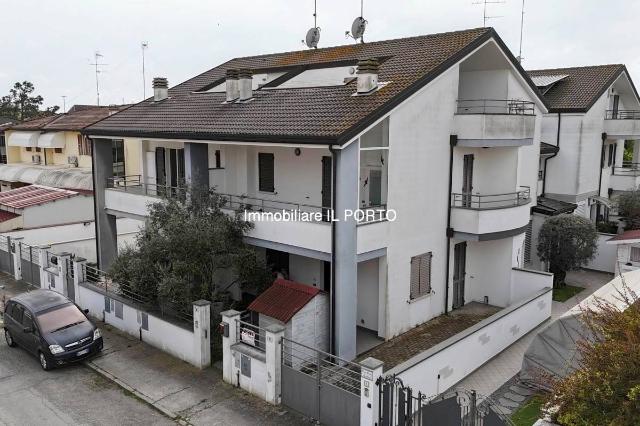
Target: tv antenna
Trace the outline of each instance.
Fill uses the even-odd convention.
[[[518,62],[522,63],[523,59],[522,54],[523,32],[524,21],[525,9],[525,0],[522,0],[521,22],[520,35],[519,50],[519,54],[517,58]]]
[[[65,95],[60,96],[62,97],[63,101],[63,113],[66,113],[66,98],[67,96]]]
[[[99,73],[103,72],[99,67],[108,65],[109,64],[101,63],[98,61],[104,56],[98,52],[100,51],[96,51],[94,54],[94,63],[90,63],[90,65],[95,67],[96,88],[97,102],[97,106],[101,105],[100,104],[99,78]]]
[[[142,59],[142,71],[143,91],[143,100],[146,99],[146,85],[145,64],[145,51],[148,47],[148,42],[144,41],[141,43]]]
[[[487,14],[487,6],[490,4],[502,4],[506,3],[506,1],[498,0],[481,0],[483,1],[478,1],[473,3],[471,3],[475,5],[479,4],[483,5],[483,27],[486,27],[486,24],[487,20],[491,19],[500,18],[504,16],[491,16]]]
[[[306,47],[317,49],[317,46],[320,39],[320,29],[317,25],[317,0],[314,0],[314,11],[313,15],[314,19],[314,27],[309,30],[306,35],[306,39],[302,41],[308,46]]]
[[[359,39],[361,43],[364,43],[364,34],[368,21],[364,19],[363,4],[364,0],[361,0],[361,11],[360,16],[355,19],[352,24],[351,31],[346,31],[344,36],[352,38],[357,41]]]

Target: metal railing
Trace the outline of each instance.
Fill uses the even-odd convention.
[[[262,352],[265,352],[266,348],[266,334],[265,330],[256,325],[252,324],[252,323],[240,320],[236,320],[236,341],[246,344],[253,347]]]
[[[150,296],[137,291],[129,283],[119,283],[112,280],[106,272],[90,265],[84,265],[84,275],[86,282],[90,283],[104,291],[106,296],[113,295],[131,302],[145,309],[148,313],[157,315],[164,319],[177,320],[193,326],[193,312],[182,309],[174,302],[161,300],[156,299]]]
[[[451,193],[452,198],[451,202],[452,207],[464,208],[478,210],[500,209],[521,206],[527,204],[531,201],[530,194],[530,187],[522,186],[521,189],[515,192],[508,193],[484,195],[480,194],[464,193]]]
[[[486,99],[465,99],[457,101],[457,114],[484,114],[507,115],[535,115],[535,105],[532,101],[512,100]]]
[[[640,120],[640,110],[607,110],[605,114],[605,119],[610,120]]]
[[[323,382],[332,385],[349,392],[360,397],[361,387],[361,365],[345,360],[320,350],[313,348],[283,337],[281,342],[282,346],[282,361],[285,366],[289,367],[315,378],[319,382]]]
[[[630,162],[623,162],[621,167],[619,166],[613,166],[613,174],[623,176],[640,176],[640,163]]]
[[[154,197],[172,197],[185,196],[187,191],[185,187],[176,187],[160,184],[152,184],[144,182],[141,175],[128,175],[124,176],[107,178],[107,188],[136,194]]]

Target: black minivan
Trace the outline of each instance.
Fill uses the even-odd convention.
[[[49,370],[57,366],[85,359],[100,352],[103,347],[103,341],[100,330],[90,321],[86,315],[87,311],[83,312],[70,300],[57,292],[50,290],[40,289],[18,295],[8,300],[5,306],[4,319],[4,333],[7,344],[11,347],[18,345],[39,358],[40,364],[44,370]]]

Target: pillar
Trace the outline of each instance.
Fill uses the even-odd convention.
[[[233,360],[231,352],[231,347],[236,343],[237,333],[237,322],[240,318],[240,312],[235,310],[229,310],[221,313],[222,319],[222,325],[224,329],[222,340],[223,358],[223,377],[224,381],[231,384],[236,384],[233,375]]]
[[[46,269],[48,265],[47,253],[51,246],[40,246],[38,254],[39,259],[38,262],[40,266],[39,270],[40,274],[40,284],[42,289],[50,289],[49,280],[49,275]]]
[[[10,254],[12,255],[14,278],[16,280],[22,280],[22,272],[21,265],[22,267],[21,259],[22,251],[21,246],[23,237],[16,237],[9,239],[9,236],[7,239],[9,243],[8,245]]]
[[[75,301],[75,296],[73,282],[68,275],[68,273],[71,261],[71,254],[66,252],[54,255],[57,257],[57,269],[58,275],[56,279],[56,290],[73,301]]]
[[[384,363],[374,358],[368,357],[361,362],[361,389],[360,426],[377,426],[379,419],[379,414],[380,394],[378,385],[376,385],[377,380],[382,376]]]
[[[265,354],[267,374],[266,401],[276,406],[280,404],[281,387],[282,339],[284,337],[285,327],[281,325],[274,324],[269,326],[265,330],[266,341],[265,348]]]
[[[209,188],[208,152],[208,144],[204,143],[184,143],[184,150],[185,172],[185,177],[187,185],[196,188]]]
[[[334,354],[346,360],[353,360],[356,356],[357,311],[356,307],[357,293],[357,253],[356,222],[353,217],[345,218],[345,212],[349,210],[354,211],[358,208],[359,190],[359,170],[358,166],[359,154],[359,142],[355,142],[336,152],[335,161],[337,185],[335,196],[334,217],[335,235],[333,261],[332,265],[334,281],[332,288],[333,293],[334,345]]]
[[[206,300],[198,300],[193,303],[194,338],[194,351],[197,358],[196,361],[197,366],[202,369],[209,366],[211,363],[211,348],[210,337],[211,333],[210,326],[210,310],[211,302]]]
[[[96,249],[98,264],[98,268],[107,271],[117,256],[117,233],[116,216],[107,213],[105,202],[105,191],[108,179],[113,178],[113,163],[112,140],[97,138],[93,140],[93,174],[94,196],[95,225],[96,231]]]
[[[73,264],[73,272],[74,270],[73,281],[75,300],[76,304],[82,307],[82,301],[80,295],[80,283],[85,282],[86,280],[86,259],[78,257],[74,259]]]
[[[622,167],[624,159],[624,157],[625,139],[617,139],[616,142],[616,153],[615,158],[614,167]]]

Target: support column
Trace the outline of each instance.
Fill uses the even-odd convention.
[[[336,166],[336,179],[339,185],[333,185],[336,190],[334,212],[335,239],[333,244],[334,252],[332,258],[334,271],[332,275],[334,279],[332,290],[333,313],[334,351],[335,355],[350,361],[356,357],[357,293],[357,245],[356,222],[353,217],[345,218],[345,211],[354,211],[358,208],[359,174],[358,162],[359,158],[359,142],[354,142],[345,148],[336,152],[334,168]]]
[[[73,301],[75,301],[75,296],[73,283],[68,274],[69,265],[71,261],[70,257],[70,253],[64,252],[65,253],[56,254],[57,260],[57,271],[58,273],[56,285],[56,290]]]
[[[75,258],[73,264],[73,272],[74,270],[73,281],[75,300],[76,304],[83,307],[82,302],[80,295],[80,283],[85,282],[86,280],[86,259],[82,258]]]
[[[108,270],[115,259],[117,255],[117,233],[116,216],[107,213],[105,202],[105,191],[108,179],[113,178],[113,163],[112,140],[108,139],[93,139],[93,174],[94,196],[95,225],[96,231],[96,250],[99,269]]]
[[[210,310],[211,302],[206,300],[198,300],[193,303],[194,338],[194,349],[195,353],[198,358],[197,361],[198,367],[202,369],[211,365],[210,322]]]
[[[22,273],[21,264],[22,266],[21,257],[22,253],[21,244],[24,237],[15,237],[10,239],[8,245],[10,250],[9,250],[12,255],[13,266],[14,278],[16,280],[22,280]]]
[[[49,275],[46,269],[48,266],[47,252],[50,248],[50,246],[40,246],[38,254],[39,258],[38,262],[40,266],[39,270],[40,276],[40,284],[42,289],[50,289],[49,280]]]
[[[285,329],[282,325],[272,324],[265,329],[266,340],[265,353],[267,374],[266,401],[276,406],[280,404],[281,386],[282,338],[284,337]]]
[[[615,158],[614,167],[622,167],[624,159],[624,157],[625,139],[620,139],[616,140],[616,153]]]
[[[184,143],[185,174],[186,184],[196,188],[209,188],[208,152],[208,144],[204,143]]]
[[[379,419],[380,393],[379,388],[376,382],[382,376],[384,363],[374,358],[369,357],[360,362],[361,368],[361,387],[360,426],[377,426]]]
[[[224,328],[222,340],[223,360],[223,377],[224,381],[231,384],[235,383],[233,375],[233,365],[234,361],[231,354],[231,348],[236,342],[237,332],[236,328],[237,326],[237,322],[240,318],[240,312],[235,310],[229,310],[221,313],[222,319],[222,325]]]

